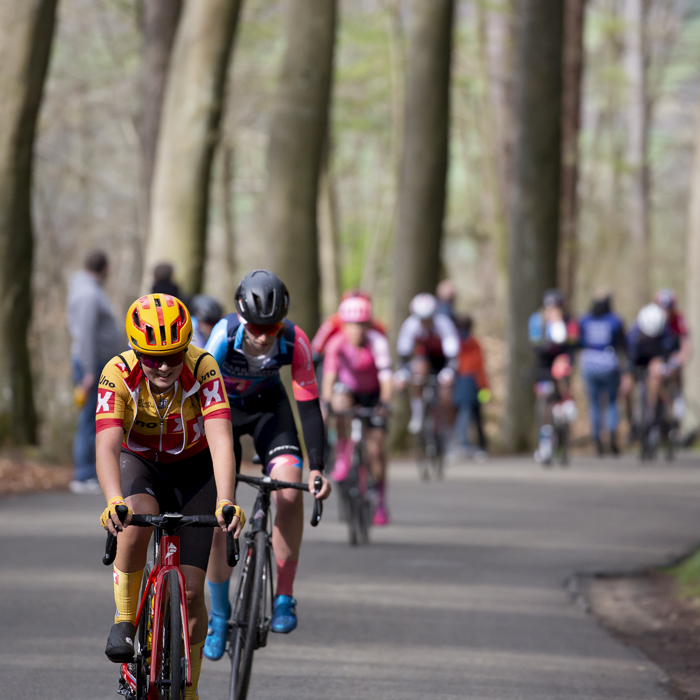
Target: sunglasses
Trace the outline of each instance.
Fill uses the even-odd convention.
[[[249,323],[245,325],[245,329],[255,336],[267,335],[270,336],[278,332],[283,327],[283,323],[270,324],[251,324]]]
[[[173,354],[156,356],[139,353],[138,358],[142,365],[151,369],[156,369],[163,363],[167,364],[170,367],[175,367],[183,362],[183,352],[178,352]]]

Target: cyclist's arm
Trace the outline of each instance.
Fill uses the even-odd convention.
[[[412,316],[409,316],[403,323],[399,331],[397,339],[397,354],[401,359],[404,365],[408,363],[413,353],[418,332],[420,328],[420,321]]]
[[[231,424],[230,419],[224,418],[212,418],[206,421],[206,433],[210,451],[212,456],[213,469],[217,492],[217,502],[221,500],[228,500],[235,504],[235,463]],[[226,529],[229,531],[234,530],[237,536],[241,528],[235,517],[233,521]],[[223,515],[218,521],[224,527]]]
[[[391,400],[393,384],[392,380],[393,374],[391,369],[392,365],[389,343],[386,336],[372,329],[366,333],[375,364],[380,388],[380,395],[379,399],[381,403],[388,404]]]
[[[345,336],[341,334],[336,334],[330,340],[327,345],[324,360],[324,365],[322,377],[321,394],[322,401],[328,403],[331,399],[334,385],[337,379],[338,373],[338,363],[341,338]]]
[[[103,429],[96,434],[96,467],[98,479],[107,503],[114,498],[122,498],[121,477],[119,461],[123,437],[123,430],[121,426],[114,426]]]

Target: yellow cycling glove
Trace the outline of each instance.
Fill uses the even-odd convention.
[[[132,509],[128,507],[123,498],[119,497],[114,497],[109,500],[107,506],[100,517],[100,522],[103,528],[107,529],[107,524],[108,520],[111,520],[111,516],[115,511],[116,506],[126,506],[128,509],[128,515],[133,515]]]
[[[234,505],[231,501],[226,499],[222,499],[217,502],[217,507],[215,513],[217,517],[223,514],[223,508],[228,505],[233,506],[234,510],[234,516],[238,517],[242,528],[245,525],[246,521],[245,515],[242,509],[238,505]]]

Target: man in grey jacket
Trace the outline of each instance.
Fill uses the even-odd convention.
[[[73,447],[74,467],[74,478],[70,485],[71,491],[78,493],[100,492],[95,465],[95,417],[99,377],[106,362],[127,347],[121,328],[115,318],[103,286],[108,274],[108,260],[104,251],[96,250],[88,254],[85,261],[85,269],[78,272],[71,279],[68,293],[67,310],[69,329],[73,340],[71,354],[74,382],[76,386],[76,403],[82,406],[78,419]]]

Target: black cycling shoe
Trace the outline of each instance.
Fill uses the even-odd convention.
[[[113,662],[118,663],[129,662],[133,660],[134,654],[134,649],[135,625],[131,622],[126,621],[113,624],[110,631],[105,652],[106,656]]]

